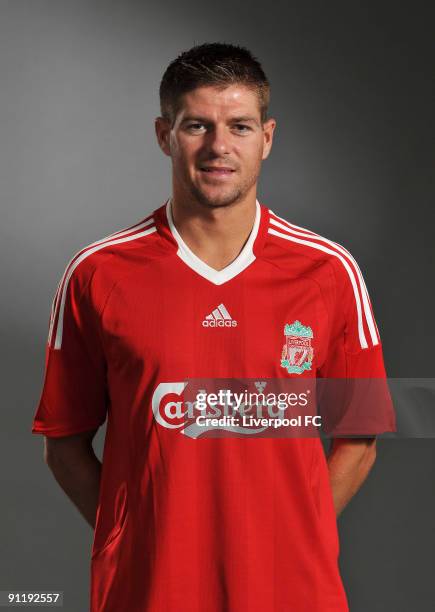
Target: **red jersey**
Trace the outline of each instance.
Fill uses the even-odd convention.
[[[100,493],[91,560],[91,612],[224,612],[287,611],[302,612],[341,612],[349,609],[338,567],[339,541],[326,460],[320,438],[190,437],[182,434],[182,420],[175,418],[186,378],[385,377],[381,343],[366,286],[356,261],[342,246],[289,223],[256,201],[256,219],[249,238],[236,260],[218,272],[203,262],[186,245],[173,224],[170,200],[138,224],[94,243],[78,252],[66,268],[53,302],[46,353],[45,381],[31,431],[57,437],[98,428],[107,420]],[[298,347],[285,342],[284,327],[310,330]]]

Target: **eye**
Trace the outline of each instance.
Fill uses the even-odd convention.
[[[235,124],[234,127],[238,129],[236,130],[243,133],[249,131],[250,131],[251,128],[249,126],[242,124]]]
[[[198,123],[192,123],[187,125],[187,129],[193,131],[197,131],[201,128],[204,127],[204,124]]]

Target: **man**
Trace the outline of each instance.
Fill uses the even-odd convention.
[[[337,562],[339,550],[336,517],[362,484],[375,460],[375,439],[335,439],[327,461],[318,437],[284,438],[188,435],[181,400],[187,378],[241,378],[385,377],[381,345],[364,281],[355,260],[339,245],[285,221],[256,200],[261,163],[270,153],[276,121],[267,117],[269,84],[259,62],[245,48],[222,44],[204,44],[183,53],[167,67],[160,86],[161,115],[155,124],[159,146],[172,161],[172,194],[168,201],[134,226],[89,245],[74,256],[59,283],[50,318],[44,387],[31,431],[46,434],[45,458],[56,478],[95,531],[91,567],[91,612],[155,611],[251,612],[255,611],[334,612],[348,610]],[[102,465],[93,453],[92,438],[108,416]],[[297,362],[289,339],[299,333],[311,349]]]

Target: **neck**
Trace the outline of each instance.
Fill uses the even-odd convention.
[[[181,237],[191,251],[205,263],[216,270],[221,270],[233,262],[240,253],[249,237],[253,227],[256,215],[256,198],[255,193],[243,200],[228,206],[214,207],[206,207],[186,198],[172,197],[170,202],[173,221],[176,228]]]

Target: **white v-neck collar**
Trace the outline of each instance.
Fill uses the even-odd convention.
[[[254,224],[248,239],[242,250],[233,262],[221,270],[217,270],[211,267],[194,254],[181,237],[174,224],[171,207],[171,198],[169,198],[166,207],[166,214],[169,228],[178,246],[177,254],[187,266],[206,279],[216,285],[220,285],[230,280],[239,274],[251,264],[256,258],[253,250],[253,246],[258,234],[261,216],[261,209],[258,200],[256,200],[256,214]]]

